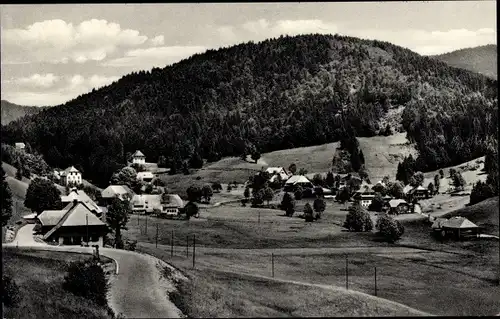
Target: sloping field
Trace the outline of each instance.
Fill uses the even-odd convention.
[[[276,151],[263,154],[256,164],[249,158],[245,161],[237,157],[228,157],[214,163],[210,163],[200,170],[195,171],[190,175],[177,174],[173,176],[163,175],[163,179],[171,189],[178,190],[183,192],[192,184],[218,181],[224,183],[236,181],[242,184],[250,176],[264,168],[271,166],[280,166],[288,168],[290,164],[295,163],[298,169],[303,168],[312,174],[317,173],[325,173],[331,169],[331,162],[334,154],[340,143],[336,142],[327,144]],[[391,179],[395,178],[398,162],[410,154],[417,155],[413,146],[407,144],[406,133],[398,133],[390,136],[379,136],[367,138],[358,138],[362,150],[364,154],[366,166],[371,180],[376,181],[388,175]]]
[[[479,203],[445,214],[444,217],[448,218],[454,216],[460,216],[468,218],[479,226],[484,228],[487,233],[495,235],[498,235],[499,229],[499,196],[490,198]]]

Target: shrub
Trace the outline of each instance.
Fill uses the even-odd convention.
[[[381,212],[383,208],[384,204],[384,200],[383,199],[382,194],[377,192],[376,194],[375,192],[375,196],[372,201],[368,209],[372,211]]]
[[[344,223],[343,227],[348,229],[350,231],[361,232],[365,232],[373,230],[373,225],[372,221],[368,212],[358,204],[355,204],[350,207]]]
[[[379,231],[379,233],[387,242],[393,243],[399,239],[404,233],[404,228],[402,224],[398,221],[389,216],[384,214],[380,216],[377,222],[376,226]]]
[[[21,298],[20,299],[19,289],[17,285],[13,279],[6,275],[2,275],[2,282],[3,280],[2,289],[2,302],[6,307],[10,307],[12,308],[17,307],[19,303]]]
[[[125,247],[124,245],[125,250],[134,251],[136,250],[137,240],[126,240],[125,243]]]
[[[303,189],[300,187],[298,187],[294,193],[294,196],[296,200],[301,200],[303,197]]]
[[[316,213],[315,216],[316,219],[320,219],[321,217],[322,212],[326,209],[326,205],[325,201],[321,198],[317,198],[313,203],[313,208]]]
[[[91,300],[100,305],[106,305],[107,303],[106,296],[109,286],[103,270],[99,264],[94,261],[89,260],[85,261],[79,261],[71,263],[68,268],[67,274],[64,279],[63,288],[68,291],[69,291],[78,296],[81,296]]]
[[[305,203],[307,204],[304,207],[304,214],[305,220],[306,222],[310,222],[314,221],[313,212],[313,210],[310,204],[309,203]]]
[[[281,209],[285,211],[286,216],[290,216],[289,217],[293,216],[295,208],[295,202],[293,198],[290,194],[291,193],[286,192],[283,196],[280,206]]]

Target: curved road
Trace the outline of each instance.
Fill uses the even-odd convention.
[[[184,316],[168,298],[165,286],[172,286],[172,284],[165,283],[165,279],[161,279],[161,274],[156,264],[163,263],[158,259],[151,256],[134,252],[109,248],[101,248],[100,253],[104,256],[114,259],[117,263],[118,273],[112,277],[110,281],[111,285],[108,299],[110,307],[117,313],[129,318],[179,318]],[[32,234],[34,225],[29,224],[19,229],[14,241],[2,246],[36,249],[88,253],[92,254],[93,248],[89,247],[71,246],[52,246],[34,241]]]

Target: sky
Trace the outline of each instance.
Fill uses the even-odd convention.
[[[93,89],[107,85],[132,72],[171,65],[196,53],[249,41],[258,41],[279,36],[315,33],[337,34],[387,41],[410,49],[422,55],[440,54],[463,48],[496,43],[496,1],[477,1],[368,2],[294,3],[130,4],[88,4],[0,5],[1,45],[1,98],[20,105],[44,106],[61,104]]]

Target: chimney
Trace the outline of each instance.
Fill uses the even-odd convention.
[[[75,199],[73,201],[73,206],[77,206],[78,205],[78,201],[79,200]]]

